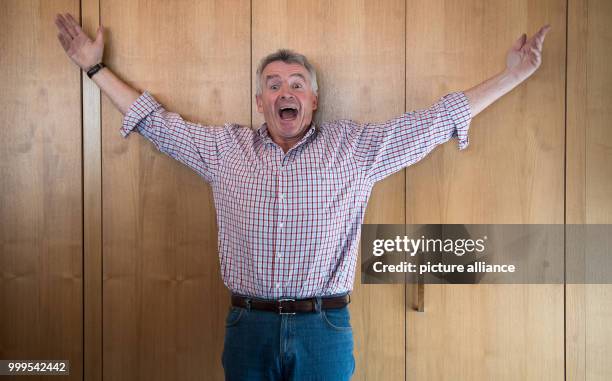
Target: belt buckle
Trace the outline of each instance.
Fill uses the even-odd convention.
[[[282,312],[282,307],[281,302],[286,301],[295,301],[295,299],[289,298],[281,298],[283,299],[278,299],[278,313],[281,315],[294,315],[297,313],[295,312]]]

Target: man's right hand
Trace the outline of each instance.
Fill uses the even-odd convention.
[[[57,14],[55,22],[59,29],[58,38],[62,46],[71,60],[77,64],[82,70],[87,70],[98,63],[102,62],[104,46],[103,34],[104,28],[101,24],[98,29],[94,42],[84,33],[76,21],[68,12],[64,16]],[[130,106],[140,97],[140,92],[128,85],[114,74],[108,67],[104,67],[91,77],[92,80],[124,115],[128,113]]]
[[[57,14],[55,22],[60,32],[58,38],[62,46],[71,60],[77,64],[81,69],[85,70],[102,61],[104,47],[103,34],[104,28],[101,24],[97,30],[95,42],[84,32],[74,18],[68,13],[64,16]]]

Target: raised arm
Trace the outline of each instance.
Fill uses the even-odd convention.
[[[154,144],[158,150],[179,161],[194,170],[209,183],[213,182],[220,165],[223,148],[231,141],[229,127],[205,126],[185,120],[178,114],[167,110],[147,91],[140,93],[121,80],[109,69],[104,67],[91,78],[111,100],[124,116],[120,131],[122,136],[127,137],[134,129]],[[85,70],[102,61],[104,43],[103,38],[103,26],[99,27],[95,40],[91,40],[81,29],[75,19],[69,13],[64,16],[58,14],[55,21],[60,31],[58,38],[70,59],[82,69]]]
[[[535,34],[531,38],[527,39],[525,34],[521,35],[509,50],[507,54],[506,67],[502,72],[464,92],[468,98],[471,108],[471,116],[474,117],[484,109],[532,75],[538,69],[541,64],[541,60],[543,44],[546,34],[550,29],[551,25],[545,25]]]
[[[407,166],[414,164],[423,158],[437,146],[456,136],[460,149],[464,149],[469,145],[468,131],[471,119],[496,100],[533,74],[541,64],[541,56],[543,41],[551,25],[546,25],[528,40],[524,33],[508,51],[505,71],[465,91],[454,92],[441,97],[432,107],[406,113],[398,117],[382,123],[359,124],[349,121],[346,127],[347,137],[355,154],[356,161],[371,182],[377,182]]]
[[[104,28],[101,24],[97,31],[95,41],[85,34],[71,14],[68,13],[63,16],[59,14],[56,15],[55,23],[59,30],[58,38],[63,48],[70,59],[83,70],[86,71],[97,63],[102,62],[104,46]],[[138,91],[128,85],[120,79],[108,68],[105,67],[92,76],[92,79],[119,110],[124,115],[128,112],[129,108],[140,95]]]

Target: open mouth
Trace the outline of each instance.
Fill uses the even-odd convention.
[[[289,121],[297,119],[298,111],[297,107],[291,106],[282,106],[284,107],[280,107],[278,111],[280,119],[284,121]]]

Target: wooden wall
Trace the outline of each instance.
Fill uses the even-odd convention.
[[[545,42],[542,67],[527,81],[487,108],[472,121],[470,132],[470,147],[465,151],[458,151],[456,141],[441,147],[427,159],[407,169],[406,190],[406,212],[408,223],[491,224],[564,224],[564,193],[565,21],[565,1],[553,0],[537,1],[423,1],[413,1],[407,16],[407,50],[418,52],[419,59],[407,59],[407,105],[425,106],[436,94],[466,88],[498,73],[504,68],[506,51],[524,30],[530,35],[546,23],[554,25]],[[409,311],[407,319],[407,376],[417,380],[563,380],[564,358],[564,285],[495,285],[425,285],[425,312]],[[558,252],[555,260],[563,261],[563,252]]]
[[[117,75],[140,91],[148,90],[170,110],[200,124],[217,124],[229,121],[258,126],[263,120],[254,107],[254,74],[259,58],[283,46],[305,53],[319,70],[320,104],[317,120],[345,118],[376,122],[429,105],[448,92],[466,89],[503,70],[506,50],[523,31],[531,34],[546,22],[554,25],[545,42],[543,65],[534,76],[480,114],[471,124],[469,149],[459,152],[455,140],[437,149],[424,160],[376,184],[370,198],[365,223],[610,223],[612,197],[609,114],[612,75],[606,63],[612,9],[606,0],[383,0],[294,1],[290,0],[120,1],[116,0],[2,1],[0,56],[2,87],[0,242],[0,359],[70,359],[71,379],[106,380],[222,379],[221,354],[229,292],[220,279],[215,216],[211,188],[189,169],[159,152],[137,133],[124,140],[119,133],[122,116],[96,86],[68,60],[55,36],[54,14],[62,11],[81,18],[84,30],[93,35],[100,21],[107,29],[104,61]],[[559,380],[601,380],[610,378],[610,287],[606,285],[425,285],[425,312],[414,311],[416,287],[399,285],[361,285],[358,269],[351,308],[355,336],[356,380]]]
[[[59,8],[78,15],[79,2],[75,0],[49,2],[13,0],[0,2],[0,84],[0,243],[0,359],[61,359],[70,361],[72,375],[67,379],[78,380],[83,372],[82,350],[83,330],[83,257],[82,142],[80,73],[66,61],[65,53],[56,42],[53,19]]]
[[[103,342],[104,378],[111,380],[159,379],[195,379],[205,374],[214,379],[222,379],[221,357],[224,333],[222,327],[230,295],[220,279],[215,213],[211,188],[188,168],[159,153],[151,143],[137,136],[116,139],[122,116],[104,96],[101,109],[102,131],[102,170]],[[119,76],[140,90],[147,89],[170,110],[180,113],[185,119],[205,124],[218,124],[228,120],[250,124],[250,5],[248,1],[200,1],[178,6],[172,2],[158,1],[153,7],[146,1],[100,1],[100,20],[110,31],[107,61]]]
[[[567,164],[566,211],[568,224],[612,224],[612,218],[612,118],[612,70],[609,63],[611,58],[610,43],[612,36],[612,3],[604,0],[569,0],[568,8],[567,115]],[[609,360],[612,356],[612,324],[612,284],[567,284],[566,329],[567,379],[581,381],[604,380],[612,378],[612,366]]]

